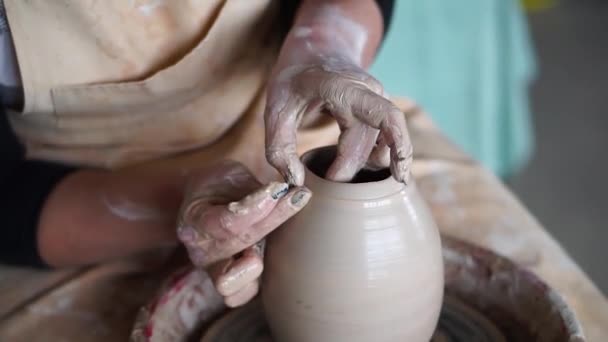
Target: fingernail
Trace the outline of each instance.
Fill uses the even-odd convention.
[[[304,182],[304,167],[299,160],[297,156],[293,156],[293,158],[290,162],[288,166],[288,170],[287,175],[284,176],[288,183],[295,186],[302,186]]]
[[[299,190],[292,196],[291,201],[292,204],[299,207],[303,206],[308,202],[311,197],[312,193],[310,191],[306,190]]]
[[[270,189],[271,197],[275,200],[277,200],[283,197],[288,193],[289,189],[289,185],[286,183],[272,182],[271,185]]]

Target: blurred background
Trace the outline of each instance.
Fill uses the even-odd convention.
[[[608,294],[608,78],[608,0],[561,0],[555,7],[542,11],[533,12],[528,15],[532,37],[538,61],[538,77],[531,87],[531,99],[536,146],[530,163],[509,182],[513,190],[592,278],[604,293]]]
[[[397,0],[392,26],[372,71],[384,84],[390,94],[411,96],[423,106],[452,140],[504,179],[531,211],[589,275],[604,293],[608,293],[608,178],[608,0],[424,0]]]

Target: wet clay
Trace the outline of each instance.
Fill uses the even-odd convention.
[[[414,184],[405,185],[396,181],[385,171],[362,174],[355,178],[357,183],[339,183],[326,180],[321,177],[335,155],[335,146],[310,151],[301,158],[307,167],[305,184],[313,193],[313,197],[303,210],[268,237],[262,291],[263,305],[274,340],[281,342],[318,341],[429,341],[437,323],[443,295],[443,270],[440,238],[429,211],[419,195]]]

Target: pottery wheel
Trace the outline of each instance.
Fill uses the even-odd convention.
[[[492,322],[472,308],[452,297],[445,297],[437,329],[431,341],[436,342],[472,342],[506,342],[506,338]],[[268,327],[266,323],[260,301],[256,300],[244,307],[230,312],[213,324],[203,337],[202,342],[272,342]]]
[[[437,329],[432,339],[435,342],[445,342],[468,341],[475,342],[492,341],[585,342],[585,340],[578,321],[561,296],[533,274],[510,261],[487,250],[444,236],[442,242],[443,248],[445,291],[442,309]],[[272,342],[262,309],[260,298],[243,307],[228,312],[212,323],[210,328],[204,332],[202,342]],[[147,324],[145,320],[136,325],[135,333],[139,326]],[[173,318],[177,315],[169,315],[165,318]],[[170,286],[167,291],[174,290]]]

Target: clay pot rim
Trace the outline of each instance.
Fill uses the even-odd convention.
[[[364,200],[374,200],[390,196],[403,191],[410,190],[414,187],[414,183],[406,185],[395,180],[392,175],[382,180],[359,183],[346,183],[331,181],[319,176],[309,168],[307,163],[312,155],[324,151],[337,149],[336,145],[329,145],[309,150],[303,154],[300,158],[305,167],[305,185],[314,193],[321,193],[328,197],[336,199],[359,201]]]

